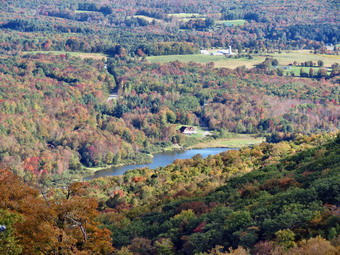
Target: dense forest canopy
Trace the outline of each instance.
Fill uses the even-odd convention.
[[[177,133],[176,126],[180,124],[203,126],[216,131],[226,130],[237,133],[268,134],[277,132],[290,133],[308,133],[338,130],[340,123],[339,86],[330,81],[298,80],[260,74],[250,70],[215,69],[206,65],[174,63],[164,65],[143,63],[137,60],[112,59],[106,65],[102,60],[82,59],[65,55],[57,56],[39,54],[4,59],[0,65],[2,85],[0,89],[0,107],[1,115],[0,130],[1,166],[10,168],[22,176],[28,173],[61,173],[67,170],[77,172],[83,166],[100,166],[128,162],[149,160],[147,153],[154,153],[162,147],[170,145],[174,142],[181,144],[186,139]],[[108,95],[115,90],[120,97],[116,100],[107,101]]]
[[[116,254],[246,254],[315,254],[321,250],[333,255],[337,254],[339,219],[337,212],[339,193],[339,136],[322,135],[324,136],[301,137],[292,142],[283,142],[276,144],[262,144],[253,148],[246,148],[239,151],[231,151],[203,160],[199,155],[189,160],[179,160],[164,168],[153,170],[143,169],[131,171],[122,176],[72,184],[61,189],[49,188],[43,183],[33,188],[29,187],[16,176],[7,171],[0,171],[1,184],[0,189],[0,223],[7,225],[9,231],[4,234],[0,232],[0,251],[9,251],[13,254],[28,254],[64,252],[81,252],[85,254],[110,254],[112,249],[109,239],[111,234]],[[106,227],[98,228],[99,223]]]
[[[303,2],[289,1],[215,1],[131,1],[127,3],[123,1],[8,1],[1,5],[1,40],[0,49],[14,52],[32,50],[61,50],[91,52],[108,52],[117,45],[121,45],[128,50],[128,54],[137,54],[138,50],[146,50],[145,55],[161,55],[157,50],[158,42],[181,42],[192,43],[195,48],[179,52],[170,48],[166,54],[181,54],[192,53],[203,47],[223,47],[229,45],[236,47],[245,47],[259,50],[280,48],[301,49],[320,49],[327,43],[337,44],[339,37],[337,9],[335,1],[304,0]],[[236,25],[226,26],[223,21],[244,19],[246,23],[240,26]],[[67,41],[71,39],[77,41],[71,47]],[[90,34],[92,40],[87,40]],[[46,45],[47,40],[52,41]],[[22,32],[19,34],[13,30]]]
[[[113,233],[113,239],[116,246],[127,246],[133,251],[139,247],[137,243],[142,242],[142,247],[150,253],[159,249],[158,242],[166,242],[168,248],[178,254],[197,254],[211,249],[218,245],[235,249],[239,246],[250,249],[256,254],[261,254],[261,247],[266,240],[269,253],[279,243],[287,248],[294,247],[294,242],[304,238],[319,235],[329,239],[335,238],[339,230],[339,218],[334,210],[338,204],[339,183],[335,180],[339,179],[339,147],[338,140],[320,147],[311,145],[321,139],[315,138],[300,139],[292,143],[283,142],[275,145],[263,144],[254,148],[228,152],[204,160],[198,156],[190,160],[179,161],[165,168],[154,171],[135,171],[124,175],[124,180],[112,179],[110,183],[120,183],[113,196],[106,201],[106,206],[113,209],[101,218]],[[110,184],[103,180],[97,180],[91,184],[106,190],[110,194]],[[280,234],[291,234],[289,240],[279,238]],[[215,191],[209,192],[212,187],[218,187]],[[228,179],[227,184],[222,185],[224,179]],[[234,175],[243,175],[239,177],[229,178]],[[136,207],[136,209],[125,210],[130,207]]]

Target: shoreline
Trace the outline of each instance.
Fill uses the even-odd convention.
[[[84,167],[84,169],[85,171],[89,171],[93,174],[99,171],[114,167],[119,167],[128,165],[143,164],[147,164],[147,162],[134,162],[132,163],[122,163],[111,165],[109,165],[101,167]],[[148,154],[152,160],[153,156],[154,158],[154,154]],[[159,153],[161,153],[160,151]],[[155,154],[157,154],[156,152]]]
[[[109,165],[101,167],[84,167],[84,170],[87,171],[91,172],[92,175],[99,171],[114,167],[118,167],[130,165],[147,164],[149,163],[147,162],[134,162],[132,163],[121,163],[113,165]],[[154,159],[154,155],[165,152],[170,151],[184,151],[192,149],[193,148],[184,148],[183,146],[175,145],[174,143],[174,145],[167,147],[164,148],[164,149],[153,154],[148,154],[152,160],[153,157]]]
[[[243,135],[238,136],[240,137],[230,138],[222,138],[205,141],[201,141],[198,143],[187,147],[176,145],[169,147],[164,148],[163,150],[153,154],[149,154],[151,159],[155,156],[154,155],[168,151],[185,151],[197,149],[221,148],[240,148],[259,144],[265,141],[265,137],[259,137],[257,138],[249,136]],[[113,165],[109,165],[101,167],[85,167],[84,170],[89,172],[89,175],[84,178],[89,177],[99,171],[114,167],[120,167],[130,165],[149,164],[144,162],[134,162],[132,163],[122,163]]]

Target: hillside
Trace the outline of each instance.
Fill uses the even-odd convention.
[[[196,254],[210,250],[217,246],[221,249],[242,246],[252,254],[275,254],[282,248],[281,254],[298,254],[309,247],[301,240],[319,235],[328,240],[332,240],[336,243],[336,238],[339,233],[339,217],[338,213],[339,197],[340,143],[338,138],[321,146],[316,145],[321,142],[320,138],[307,138],[288,143],[282,143],[275,145],[261,145],[251,149],[245,149],[240,152],[229,152],[203,160],[197,157],[191,160],[180,161],[158,171],[133,171],[124,175],[123,180],[115,179],[116,185],[104,184],[104,180],[93,181],[92,185],[101,189],[105,186],[106,193],[110,194],[110,188],[115,187],[115,195],[106,201],[107,206],[112,208],[99,217],[112,232],[113,243],[115,247],[127,246],[134,254],[142,249],[147,255],[167,248],[169,254]],[[209,191],[213,185],[220,187],[213,191]],[[268,249],[266,253],[261,253],[261,249]],[[303,254],[312,254],[305,250]],[[173,186],[167,186],[172,182]],[[331,254],[336,254],[334,250]]]
[[[338,206],[339,200],[340,136],[324,135],[323,136],[301,137],[295,141],[276,144],[262,144],[253,148],[246,148],[240,151],[230,151],[204,160],[197,156],[192,159],[178,161],[164,168],[153,170],[136,170],[128,172],[123,176],[94,180],[90,182],[74,183],[62,188],[48,188],[43,184],[31,188],[19,178],[8,171],[1,171],[0,199],[0,223],[7,226],[8,231],[0,234],[0,251],[12,254],[23,254],[80,252],[84,254],[110,254],[115,246],[115,254],[228,254],[221,252],[231,247],[237,250],[232,254],[319,254],[313,252],[321,249],[331,255],[335,255],[338,244],[339,224]]]
[[[101,60],[83,59],[64,54],[58,55],[35,54],[22,57],[4,59],[0,65],[2,84],[0,91],[0,156],[2,168],[8,168],[20,176],[51,174],[83,174],[82,170],[83,166],[92,167],[140,162],[147,162],[150,158],[149,154],[156,153],[177,144],[185,146],[200,142],[203,138],[188,137],[177,132],[179,125],[192,125],[201,126],[212,131],[217,138],[229,132],[267,135],[278,132],[283,132],[282,139],[292,139],[296,133],[329,132],[339,129],[339,88],[334,81],[314,81],[258,74],[246,69],[215,69],[211,66],[175,63],[161,65],[144,63],[139,60],[111,59],[106,63]],[[118,99],[108,100],[109,94],[118,92]]]

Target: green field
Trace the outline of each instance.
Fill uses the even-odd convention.
[[[295,76],[299,76],[300,74],[300,70],[301,68],[305,71],[303,72],[309,73],[310,68],[312,68],[314,72],[314,74],[316,74],[320,68],[321,67],[308,67],[294,66],[290,66],[291,69],[289,70],[283,70],[284,75],[290,75],[293,71]],[[328,74],[332,73],[330,72],[332,71],[328,71]],[[284,66],[279,66],[279,68],[281,68]]]
[[[257,144],[259,144],[265,141],[265,138],[261,137],[256,138],[256,137],[246,134],[239,134],[232,138],[211,139],[204,141],[201,142],[192,146],[191,148],[208,148],[221,147],[232,148],[236,148]]]
[[[197,132],[196,134],[186,135],[186,140],[183,146],[187,149],[196,148],[207,148],[222,147],[226,147],[237,148],[261,143],[265,141],[265,137],[255,137],[254,135],[246,134],[242,134],[230,133],[228,138],[224,138],[214,139],[212,135],[216,135],[216,132],[208,130],[198,126],[193,126]],[[180,129],[183,125],[177,125],[176,130]]]
[[[46,54],[51,54],[55,55],[68,54],[72,56],[79,57],[84,59],[87,58],[91,58],[100,60],[104,58],[105,59],[108,57],[104,54],[100,53],[91,53],[75,52],[57,51],[25,51],[21,53],[26,54],[39,54],[37,53]]]
[[[295,61],[299,63],[307,61],[311,61],[316,62],[321,59],[324,63],[325,67],[331,67],[332,64],[336,63],[340,63],[340,56],[336,55],[316,54],[310,52],[310,50],[293,50],[289,52],[276,53],[272,54],[267,54],[278,60],[280,65],[287,65],[292,63]]]
[[[153,21],[153,20],[160,21],[157,19],[142,15],[135,15],[132,17],[136,18],[140,18],[145,20],[149,22],[149,23]]]
[[[317,54],[310,53],[310,50],[299,50],[295,51],[285,52],[280,53],[262,54],[253,55],[253,59],[243,58],[233,59],[235,58],[228,58],[224,56],[216,56],[196,54],[190,55],[177,55],[155,56],[146,58],[152,63],[166,63],[176,61],[184,62],[188,63],[189,62],[206,63],[213,62],[217,68],[225,67],[233,69],[239,66],[245,66],[248,68],[252,68],[256,65],[262,63],[266,57],[272,57],[278,60],[280,65],[284,66],[292,63],[295,61],[299,63],[307,61],[311,61],[316,62],[320,60],[324,61],[325,67],[330,67],[334,63],[340,63],[340,56],[333,55]]]
[[[177,13],[173,14],[167,14],[170,16],[176,17],[181,19],[182,18],[200,18],[205,17],[205,15],[197,13]]]
[[[215,22],[217,23],[216,24],[217,26],[228,25],[232,25],[236,26],[240,25],[242,26],[244,25],[246,21],[244,20],[219,20]]]
[[[197,13],[179,13],[175,14],[169,14],[169,16],[175,17],[179,19],[184,22],[186,22],[192,19],[206,19],[206,15],[201,14]],[[244,25],[246,21],[244,20],[216,20],[216,26],[231,25],[237,26],[238,25]]]
[[[98,11],[94,11],[80,10],[75,10],[75,13],[100,13]]]
[[[185,22],[189,22],[191,20],[204,20],[207,18],[203,17],[200,17],[196,18],[184,18],[180,19],[180,21]]]
[[[233,69],[239,66],[246,66],[247,68],[251,68],[265,60],[265,57],[256,56],[252,59],[244,58],[237,59],[231,58],[227,58],[224,56],[215,56],[207,55],[196,54],[192,55],[177,55],[155,56],[146,58],[152,63],[166,63],[175,61],[186,62],[186,63],[191,62],[195,62],[203,64],[213,62],[218,69],[224,67]]]
[[[207,16],[202,14],[196,13],[178,13],[174,14],[169,14],[169,16],[175,17],[179,19],[179,20],[183,22],[187,22],[192,19],[205,19],[206,17]]]

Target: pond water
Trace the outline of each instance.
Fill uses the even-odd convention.
[[[197,154],[201,154],[204,159],[210,155],[215,155],[225,151],[232,150],[236,150],[233,148],[207,148],[203,149],[193,149],[184,151],[168,151],[160,153],[154,155],[152,163],[146,164],[140,164],[128,165],[113,167],[98,171],[92,176],[85,179],[94,179],[99,177],[110,176],[115,176],[124,174],[126,171],[139,168],[147,167],[151,169],[154,169],[159,167],[163,167],[173,163],[174,160],[179,159],[186,159],[191,158]]]

